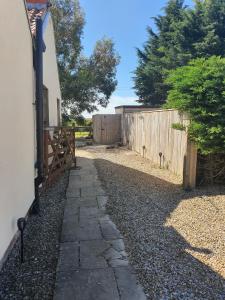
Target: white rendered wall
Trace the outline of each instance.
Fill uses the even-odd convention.
[[[48,89],[49,105],[49,125],[52,126],[58,126],[57,105],[57,100],[58,98],[61,102],[61,94],[59,80],[57,64],[56,57],[56,53],[54,33],[53,24],[51,17],[50,16],[48,20],[48,24],[44,32],[44,41],[46,46],[46,50],[44,54],[43,65],[44,71],[44,84],[47,89]]]
[[[15,1],[1,0],[0,23],[0,127],[1,131],[0,142],[0,260],[1,260],[9,244],[17,230],[17,219],[26,215],[27,212],[34,199],[34,155],[35,151],[34,146],[34,82],[32,48],[32,41],[23,0]]]

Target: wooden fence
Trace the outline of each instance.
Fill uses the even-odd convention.
[[[112,114],[102,115],[98,114],[93,116],[93,138],[95,143],[107,145],[117,143],[121,141],[121,115],[119,114]]]
[[[196,174],[197,151],[195,146],[189,141],[187,131],[183,130],[173,129],[173,124],[182,124],[185,128],[189,123],[188,118],[175,110],[157,110],[157,111],[130,113],[124,113],[122,116],[122,140],[123,144],[128,146],[130,149],[139,153],[144,157],[150,160],[157,165],[167,169],[178,175],[183,176],[184,188],[195,188]]]
[[[75,136],[74,129],[72,128],[49,127],[44,129],[44,159],[45,181],[45,186],[49,186],[55,179],[67,169],[69,169],[75,161]]]

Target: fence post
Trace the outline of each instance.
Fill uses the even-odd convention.
[[[197,148],[195,144],[188,138],[187,143],[187,149],[184,161],[184,165],[183,182],[183,186],[185,190],[190,190],[195,188],[196,186],[196,181],[197,161]]]

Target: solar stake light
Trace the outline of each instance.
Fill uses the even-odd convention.
[[[20,230],[21,236],[21,242],[20,253],[21,263],[24,263],[24,232],[26,225],[26,219],[24,218],[19,218],[17,221],[17,225],[19,232]]]
[[[160,161],[160,170],[162,166],[162,152],[159,153]]]

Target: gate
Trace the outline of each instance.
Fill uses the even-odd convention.
[[[97,115],[93,116],[93,138],[95,143],[100,144],[107,145],[116,143],[121,141],[121,115],[119,114],[108,114],[106,115]]]
[[[49,127],[44,129],[44,168],[45,182],[45,186],[49,186],[56,178],[62,174],[65,170],[70,168],[75,161],[75,133],[73,128]]]

